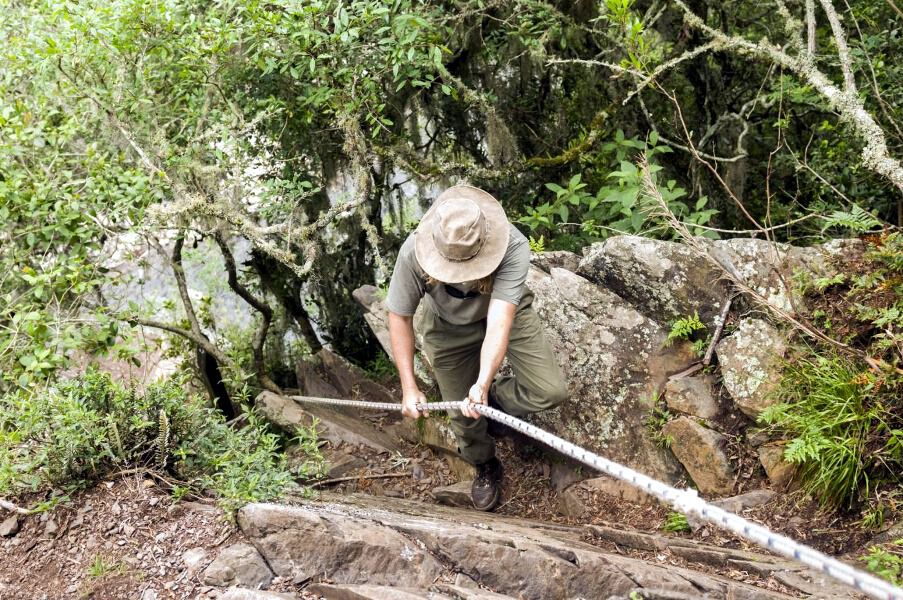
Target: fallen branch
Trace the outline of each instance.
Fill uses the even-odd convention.
[[[32,514],[32,511],[20,507],[6,500],[0,499],[0,507],[8,511],[24,515],[28,515]]]
[[[724,303],[720,312],[717,322],[715,331],[703,359],[702,364],[706,366],[710,365],[714,353],[715,347],[717,344],[723,331],[728,314],[732,305],[733,297],[729,297]]]

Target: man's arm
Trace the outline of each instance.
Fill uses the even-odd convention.
[[[489,303],[486,334],[482,345],[480,359],[480,369],[477,381],[471,388],[466,402],[471,403],[487,404],[489,388],[506,353],[511,329],[516,312],[517,306],[504,300],[492,299]],[[479,413],[465,407],[461,413],[472,418],[479,418]]]
[[[402,412],[405,417],[415,418],[421,415],[428,416],[427,411],[419,412],[415,405],[428,402],[425,396],[419,389],[414,372],[414,340],[413,317],[401,315],[389,311],[388,318],[390,344],[399,374],[403,396],[403,405]]]

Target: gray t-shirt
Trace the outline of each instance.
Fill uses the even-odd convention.
[[[480,295],[458,298],[470,292],[474,282],[456,283],[452,286],[455,290],[450,293],[442,283],[427,286],[428,277],[417,262],[414,241],[416,232],[410,234],[400,249],[390,283],[387,299],[387,307],[391,312],[405,316],[413,316],[422,297],[426,297],[427,306],[448,323],[462,325],[476,322],[486,318],[490,299],[500,299],[517,306],[521,300],[530,263],[530,251],[527,238],[509,223],[510,231],[508,247],[500,264],[493,274],[493,286],[491,295]]]

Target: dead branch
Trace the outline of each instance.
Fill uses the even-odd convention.
[[[20,507],[10,502],[0,498],[0,507],[8,511],[23,515],[28,515],[32,514],[32,511]]]
[[[709,345],[703,359],[702,364],[706,366],[710,365],[713,357],[715,348],[721,336],[733,301],[733,297],[729,297],[724,303],[716,322],[716,327]]]

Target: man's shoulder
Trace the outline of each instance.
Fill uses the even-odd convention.
[[[509,223],[509,236],[508,249],[510,250],[525,245],[529,246],[528,239],[524,235],[513,223]]]
[[[411,232],[405,240],[399,250],[397,257],[396,266],[402,264],[410,266],[412,270],[418,274],[422,272],[416,257],[415,246],[415,240],[416,232]]]

